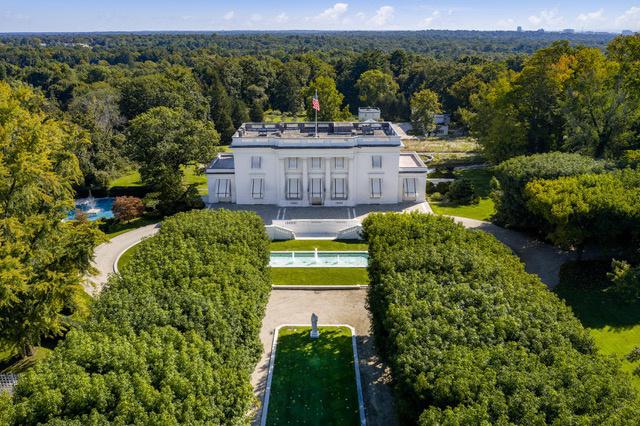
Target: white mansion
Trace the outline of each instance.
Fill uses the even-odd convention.
[[[354,206],[360,204],[393,204],[407,201],[420,202],[425,201],[426,166],[415,152],[401,152],[402,140],[389,122],[321,122],[316,125],[312,122],[298,123],[244,123],[234,135],[231,146],[233,153],[220,153],[206,169],[208,183],[209,203],[270,204],[281,206]]]

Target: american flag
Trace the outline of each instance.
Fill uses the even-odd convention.
[[[320,111],[320,106],[318,98],[317,89],[312,100],[312,108],[317,111]]]

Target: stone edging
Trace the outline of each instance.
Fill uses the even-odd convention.
[[[119,274],[118,263],[122,255],[130,249],[135,246],[141,243],[145,238],[142,238],[142,239],[130,245],[123,250],[119,253],[114,261],[112,269],[117,274]]]
[[[273,339],[267,379],[261,410],[260,426],[266,426],[271,387],[276,355],[277,341],[280,329],[283,327],[309,327],[309,324],[282,324],[275,329]],[[364,403],[359,364],[355,328],[346,324],[318,324],[318,327],[346,327],[351,331],[352,343],[352,350],[354,358],[354,365],[357,393],[359,410],[360,426],[366,426],[365,406]]]

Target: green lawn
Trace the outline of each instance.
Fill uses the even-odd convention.
[[[126,223],[116,223],[112,225],[106,230],[104,230],[106,236],[110,239],[114,237],[129,231],[148,225],[153,224],[158,222],[158,219],[154,218],[146,218],[142,217],[140,218],[134,219]]]
[[[133,255],[137,252],[141,245],[141,243],[137,243],[139,244],[134,245],[124,252],[123,252],[118,260],[117,265],[119,271],[122,271],[122,268],[128,264]]]
[[[365,285],[369,282],[366,268],[360,268],[322,267],[292,268],[287,267],[283,268],[271,268],[272,283],[275,285],[356,285],[360,284]]]
[[[362,241],[356,240],[287,240],[285,241],[274,241],[270,243],[270,251],[312,251],[316,248],[320,251],[368,251],[368,244]]]
[[[309,338],[310,327],[283,327],[279,331],[267,419],[267,425],[288,425],[299,424],[323,426],[328,425],[359,425],[358,403],[353,358],[351,331],[345,327],[319,327],[320,336],[316,341]]]
[[[208,192],[206,175],[196,173],[196,165],[189,165],[183,168],[184,178],[184,183],[187,185],[192,184],[196,184],[199,192],[202,195],[206,195]],[[140,175],[138,171],[134,171],[118,178],[110,182],[109,187],[136,187],[143,186]]]
[[[623,370],[630,372],[640,366],[640,362],[631,363],[624,358],[633,348],[640,345],[640,303],[621,303],[612,295],[605,292],[610,284],[606,276],[610,268],[610,262],[585,261],[583,262],[568,262],[561,268],[560,284],[556,287],[555,292],[566,301],[585,327],[589,329],[599,349],[603,354],[614,355],[622,361]],[[635,388],[640,392],[640,377],[632,375],[632,382]]]
[[[455,206],[437,201],[431,201],[429,202],[435,214],[456,216],[488,221],[495,211],[494,201],[489,198],[490,190],[490,183],[493,173],[487,169],[475,169],[456,172],[456,177],[465,177],[473,182],[476,192],[480,199],[479,203],[474,205],[465,205]]]
[[[51,353],[51,349],[45,347],[35,346],[35,352],[33,356],[28,357],[21,359],[18,358],[17,354],[12,351],[6,350],[0,350],[0,373],[11,373],[18,374],[26,371],[40,361],[46,358]]]

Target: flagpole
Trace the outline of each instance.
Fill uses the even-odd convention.
[[[318,135],[318,129],[317,116],[318,110],[314,108],[315,112],[315,136],[317,139]],[[317,90],[316,88],[315,93],[315,97],[316,101],[318,99]]]

